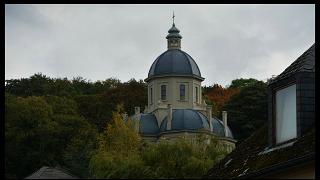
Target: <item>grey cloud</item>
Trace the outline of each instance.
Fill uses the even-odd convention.
[[[151,64],[160,54],[166,50],[166,36],[172,22],[171,16],[174,9],[176,16],[176,26],[180,29],[182,37],[182,49],[191,55],[196,61],[205,79],[204,84],[209,85],[216,83],[227,85],[235,78],[246,77],[265,79],[274,74],[278,74],[294,61],[305,50],[314,43],[315,33],[314,5],[6,5],[5,10],[5,53],[5,61],[6,65],[5,74],[5,79],[27,77],[37,72],[42,72],[52,77],[71,77],[81,76],[92,81],[115,77],[125,81],[131,78],[142,79],[146,78]]]

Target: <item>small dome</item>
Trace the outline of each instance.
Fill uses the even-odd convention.
[[[194,130],[201,129],[210,130],[210,127],[207,118],[201,113],[195,110],[189,109],[177,109],[179,110],[175,110],[172,115],[172,119],[171,130]],[[167,117],[165,117],[161,124],[160,129],[161,132],[168,131],[166,130],[167,124]]]
[[[218,119],[214,118],[212,118],[211,121],[213,129],[213,132],[219,136],[224,137],[225,137],[224,130],[224,126],[222,121]],[[233,135],[229,127],[227,125],[227,128],[228,136],[226,137],[233,138]]]
[[[140,134],[157,135],[159,133],[159,129],[156,118],[153,114],[141,114],[140,119],[139,128],[139,132]]]
[[[176,25],[174,23],[173,25],[168,31],[169,34],[166,36],[166,39],[173,38],[177,38],[182,39],[182,36],[179,34],[180,30],[174,26]]]
[[[171,130],[198,130],[202,129],[210,131],[210,126],[208,122],[207,117],[205,116],[201,113],[195,110],[189,109],[178,109],[173,112],[172,119]],[[225,137],[224,130],[223,122],[221,120],[214,118],[211,119],[212,128],[212,132],[217,135],[221,137]],[[167,128],[167,117],[165,117],[160,126],[160,132],[164,132],[169,130],[165,129]],[[226,137],[233,139],[233,135],[229,127],[227,127],[228,136]]]
[[[161,76],[189,76],[197,78],[201,80],[205,80],[201,76],[200,70],[199,70],[198,66],[191,56],[189,55],[185,52],[179,49],[169,49],[160,55],[153,63],[149,71],[147,80],[151,79],[152,77]]]

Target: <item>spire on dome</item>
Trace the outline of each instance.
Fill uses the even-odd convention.
[[[173,26],[175,26],[174,21],[174,16],[175,18],[174,12],[173,10],[173,18],[172,16],[173,20]]]
[[[166,37],[168,44],[168,49],[180,49],[181,47],[181,42],[182,36],[178,33],[181,31],[177,28],[175,26],[174,17],[175,19],[174,11],[173,13],[173,17],[172,15],[173,22],[172,26],[168,31],[169,34]]]

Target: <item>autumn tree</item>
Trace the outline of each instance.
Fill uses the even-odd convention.
[[[137,132],[124,122],[120,113],[119,107],[116,112],[113,113],[112,121],[108,124],[106,129],[98,138],[99,143],[99,147],[96,151],[91,158],[90,162],[90,166],[91,176],[94,178],[138,178],[147,176],[147,171],[144,171],[144,167],[143,162],[139,154],[139,149],[141,146],[141,141],[140,137]],[[128,123],[132,123],[130,119]]]
[[[232,96],[240,92],[238,88],[225,88],[220,85],[216,84],[212,85],[214,86],[204,87],[204,94],[209,101],[208,105],[209,104],[211,103],[213,106],[213,107],[212,111],[215,116],[220,117],[222,108],[225,104],[225,103],[229,101]]]

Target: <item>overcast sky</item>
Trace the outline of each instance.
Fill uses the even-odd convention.
[[[172,10],[176,14],[175,23],[182,36],[182,50],[191,55],[198,65],[202,75],[205,79],[202,85],[210,85],[217,83],[224,86],[230,84],[231,80],[238,78],[255,78],[264,81],[272,76],[279,74],[315,42],[315,5],[309,5],[93,5],[86,4],[82,5],[5,5],[5,79],[20,78],[26,78],[36,73],[40,72],[52,78],[63,77],[71,78],[79,76],[91,81],[104,80],[111,77],[119,78],[123,82],[132,78],[139,79],[145,79],[154,60],[163,52],[167,50],[167,43],[165,38],[172,23]]]

